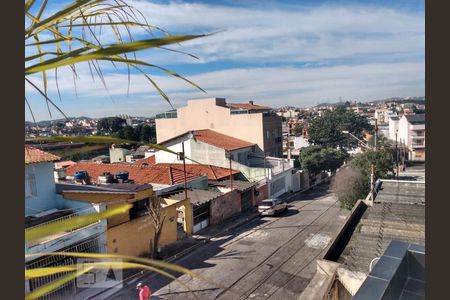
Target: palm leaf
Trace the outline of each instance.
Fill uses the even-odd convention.
[[[133,205],[127,204],[125,205],[121,205],[98,213],[83,215],[76,216],[70,219],[68,219],[42,226],[33,227],[25,230],[25,242],[30,242],[36,240],[41,239],[47,236],[60,233],[77,228],[83,227],[93,223],[102,219],[104,219],[127,212]]]
[[[166,45],[194,39],[201,37],[205,37],[207,35],[180,35],[178,36],[174,36],[130,42],[103,48],[86,54],[78,54],[68,53],[66,57],[59,56],[59,57],[49,60],[43,63],[36,64],[25,69],[25,74],[28,75],[46,70],[86,61],[90,60],[99,59],[115,55],[127,53],[146,49],[158,47]]]

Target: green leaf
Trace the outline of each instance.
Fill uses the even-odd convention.
[[[144,40],[109,46],[89,53],[76,55],[71,54],[66,57],[61,56],[45,62],[43,63],[36,64],[25,69],[25,74],[27,75],[46,70],[67,65],[74,64],[90,60],[106,58],[110,56],[132,52],[161,46],[190,40],[205,36],[207,35],[181,35],[179,36],[175,36],[151,39]]]
[[[66,219],[58,222],[51,223],[47,225],[32,227],[25,230],[25,242],[29,242],[47,237],[52,235],[88,225],[100,220],[104,219],[127,212],[133,205],[126,204],[98,213],[83,215],[76,216],[70,219]]]

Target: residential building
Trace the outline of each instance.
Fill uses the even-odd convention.
[[[208,129],[246,141],[257,145],[254,151],[264,153],[268,156],[282,157],[282,132],[281,128],[282,118],[274,113],[271,108],[254,104],[252,100],[247,103],[227,103],[224,98],[211,98],[209,99],[188,100],[187,106],[168,112],[160,114],[156,116],[156,128],[157,142],[160,143],[164,142],[186,132],[186,130],[199,130]]]
[[[398,125],[398,138],[402,145],[408,147],[410,160],[425,160],[425,114],[420,114],[408,115],[404,114],[401,118]]]
[[[30,146],[25,145],[25,225],[26,231],[47,225],[69,220],[77,216],[99,212],[105,209],[104,205],[67,200],[57,193],[54,180],[53,167],[53,162],[58,161],[59,157]],[[43,267],[51,267],[76,264],[76,259],[69,256],[57,255],[47,255],[43,253],[56,252],[79,252],[106,253],[106,220],[94,222],[88,225],[35,240],[25,242],[25,254],[32,255],[25,258],[25,269],[31,269]],[[71,280],[40,299],[71,298],[77,291],[76,280]],[[62,274],[33,278],[25,281],[25,290],[27,294],[66,275]]]
[[[399,126],[399,122],[400,118],[397,116],[390,116],[389,121],[389,133],[388,138],[393,141],[395,141],[398,136],[396,138],[396,136],[398,133]]]
[[[240,171],[243,177],[249,182],[269,181],[269,195],[275,197],[287,192],[296,190],[296,181],[293,170],[293,160],[287,160],[282,158],[263,156],[255,151],[255,144],[218,133],[210,129],[187,132],[164,142],[161,145],[176,153],[181,152],[184,144],[185,156],[191,159],[186,159],[186,164],[201,164],[218,166],[224,168],[231,168]],[[181,163],[181,157],[165,151],[157,151],[155,157],[156,165],[163,163]]]
[[[94,185],[60,184],[58,186],[64,198],[89,203],[98,203],[103,205],[107,208],[112,208],[118,205],[127,203],[132,204],[132,208],[127,213],[112,217],[107,219],[107,247],[108,253],[135,256],[141,256],[149,254],[155,231],[155,227],[151,217],[149,215],[150,202],[158,201],[161,206],[161,215],[165,217],[158,246],[163,247],[172,243],[186,234],[192,234],[192,213],[189,199],[181,199],[177,206],[158,198],[151,185],[147,184],[119,183],[111,183],[98,186]],[[177,207],[181,209],[182,215],[180,223],[177,222]]]
[[[131,152],[131,150],[120,148],[115,147],[113,144],[109,150],[109,154],[110,162],[113,163],[122,162],[126,162],[126,158]]]
[[[425,299],[425,201],[425,167],[423,163],[417,163],[412,167],[414,171],[400,180],[381,179],[376,185],[375,199],[371,201],[368,196],[365,200],[358,200],[347,219],[345,224],[323,256],[317,260],[317,271],[314,277],[301,295],[300,299]]]
[[[184,172],[178,168],[174,168],[170,166],[143,165],[126,163],[108,164],[101,164],[89,162],[81,162],[76,165],[66,168],[67,179],[70,180],[74,176],[76,172],[86,172],[87,176],[87,182],[98,185],[120,181],[124,182],[140,184],[151,184],[156,195],[179,188],[184,187]],[[206,188],[208,185],[207,181],[208,179],[206,175],[198,175],[186,172],[186,182],[188,187],[193,188]],[[120,174],[125,174],[126,180],[113,178]]]

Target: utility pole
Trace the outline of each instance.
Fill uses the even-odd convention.
[[[371,200],[373,204],[374,198],[374,165],[375,164],[371,163],[370,168],[370,179],[371,195]]]
[[[232,171],[232,155],[230,150],[229,153],[229,163],[230,179],[230,188],[232,191],[233,187]]]
[[[398,156],[398,138],[397,140],[398,133],[398,129],[395,134],[395,139],[396,145],[395,143],[396,155],[396,163],[397,181],[399,177],[399,168],[398,159],[399,161]]]
[[[184,187],[185,199],[187,199],[188,198],[187,193],[187,183],[186,168],[185,161],[185,157],[184,140],[182,143],[182,157],[183,163],[184,179]]]
[[[376,117],[375,120],[375,126],[374,141],[374,150],[377,151],[377,137],[378,125],[378,121]]]
[[[290,136],[291,128],[291,124],[288,120],[288,125],[287,142],[287,156],[289,162],[291,158],[290,143]]]

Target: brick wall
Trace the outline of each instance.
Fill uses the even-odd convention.
[[[256,189],[259,193],[259,194],[256,198],[256,203],[254,204],[258,205],[262,200],[267,199],[269,198],[268,189],[268,185],[267,183],[261,186],[256,188]]]
[[[238,193],[235,189],[214,199],[210,203],[210,224],[212,225],[219,224],[228,218],[240,212],[240,198]]]

